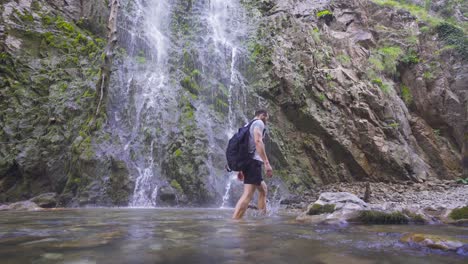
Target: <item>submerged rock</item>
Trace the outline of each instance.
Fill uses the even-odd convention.
[[[458,241],[448,237],[439,236],[426,234],[417,234],[411,233],[404,236],[400,239],[400,242],[407,243],[411,245],[416,245],[426,247],[433,249],[438,249],[446,251],[456,251],[460,248],[467,245],[460,241]]]

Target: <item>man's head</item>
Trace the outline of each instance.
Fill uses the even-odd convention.
[[[255,112],[255,116],[256,118],[261,120],[266,124],[268,120],[269,116],[267,111],[264,109],[260,109]]]

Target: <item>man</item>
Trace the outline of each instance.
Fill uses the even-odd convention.
[[[258,205],[258,209],[262,211],[265,215],[266,209],[267,187],[262,177],[262,166],[264,166],[267,177],[272,177],[272,168],[267,157],[263,141],[263,133],[267,121],[269,117],[266,110],[261,109],[255,112],[255,121],[251,124],[249,132],[250,133],[249,140],[249,153],[253,153],[253,157],[248,161],[245,168],[239,173],[243,174],[244,184],[244,190],[242,195],[236,205],[235,210],[233,215],[233,219],[238,219],[242,218],[256,190],[259,190]]]

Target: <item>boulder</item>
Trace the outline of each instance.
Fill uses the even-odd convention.
[[[403,236],[400,240],[400,242],[407,243],[413,245],[421,246],[433,249],[438,249],[446,251],[457,251],[459,248],[466,247],[467,244],[464,244],[463,242],[452,239],[452,238],[440,236],[425,234],[420,234],[410,233]]]
[[[30,201],[35,203],[39,206],[43,208],[52,208],[56,207],[57,203],[57,194],[55,193],[45,193],[40,195],[39,195],[31,199],[30,200]]]
[[[344,225],[348,224],[348,220],[355,219],[361,211],[369,209],[369,206],[365,202],[353,194],[344,192],[339,192],[335,193],[327,192],[321,194],[318,200],[314,203],[309,205],[306,211],[299,215],[296,220],[302,222],[306,222],[316,224],[320,223],[323,224]]]
[[[36,203],[29,201],[20,201],[22,202],[18,202],[7,205],[4,205],[0,206],[0,211],[35,211],[43,209],[36,204]]]

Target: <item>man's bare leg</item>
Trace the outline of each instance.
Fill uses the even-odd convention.
[[[258,201],[258,209],[264,214],[266,214],[266,209],[267,191],[267,186],[265,182],[263,180],[260,185],[256,187],[259,192]]]
[[[244,184],[244,190],[242,195],[238,202],[237,202],[234,213],[232,218],[234,219],[238,219],[242,218],[244,214],[247,209],[250,202],[254,194],[256,187],[255,185],[249,184]]]

